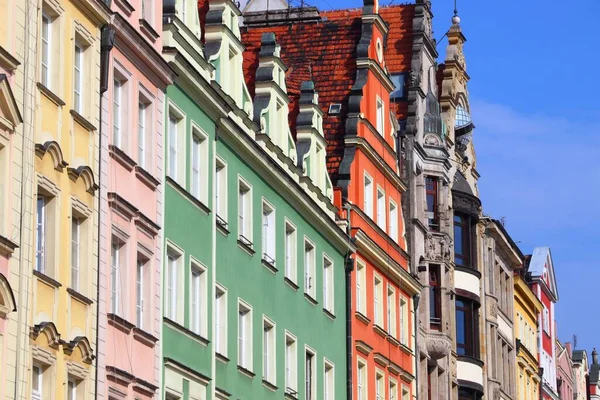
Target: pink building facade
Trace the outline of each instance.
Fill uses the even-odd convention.
[[[114,45],[109,53],[102,105],[101,216],[99,353],[98,398],[125,399],[147,399],[158,398],[160,372],[159,347],[161,308],[160,268],[162,256],[162,204],[164,92],[172,81],[173,73],[161,56],[162,42],[159,34],[162,30],[162,1],[131,0],[112,2],[114,32],[106,32],[103,38],[106,46]]]
[[[575,377],[572,359],[571,358],[572,351],[571,344],[567,343],[564,345],[557,340],[556,344],[557,364],[557,389],[560,399],[567,399],[569,400],[574,399],[574,379]]]

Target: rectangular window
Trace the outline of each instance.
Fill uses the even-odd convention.
[[[46,238],[47,216],[47,208],[48,202],[46,197],[42,195],[37,195],[37,202],[36,225],[36,271],[43,273],[45,273],[46,261]]]
[[[286,342],[285,365],[285,393],[293,396],[297,398],[297,349],[296,338],[290,334],[286,332]]]
[[[385,192],[381,188],[377,188],[377,223],[379,227],[385,231],[387,223],[386,220],[386,209]]]
[[[334,301],[335,297],[334,292],[334,271],[333,264],[331,260],[325,256],[323,260],[323,297],[324,309],[334,315]]]
[[[44,395],[43,384],[43,370],[41,366],[37,365],[33,365],[32,370],[32,379],[31,383],[32,387],[32,400],[42,400]]]
[[[145,289],[145,265],[147,261],[139,255],[138,256],[136,271],[136,324],[139,329],[144,329],[144,323]]]
[[[252,246],[252,193],[250,185],[240,179],[238,182],[238,231],[239,239],[245,246]]]
[[[409,320],[409,313],[407,301],[403,296],[401,296],[400,303],[400,340],[401,344],[408,345],[409,331],[408,318]]]
[[[122,254],[124,251],[124,244],[116,238],[113,238],[111,248],[111,299],[111,313],[121,316],[123,308],[122,305],[121,290],[122,284],[121,273],[122,275],[121,266]]]
[[[439,231],[439,218],[438,209],[439,205],[438,200],[438,182],[437,178],[431,177],[425,177],[426,185],[426,199],[427,209],[426,213],[428,218],[428,224],[430,229],[434,231]]]
[[[384,135],[384,118],[385,120],[384,114],[385,116],[384,104],[382,100],[379,96],[377,96],[376,105],[376,128],[378,132],[382,135]]]
[[[457,352],[459,356],[463,355],[478,358],[479,354],[478,343],[479,330],[478,317],[478,310],[475,304],[472,300],[457,297],[455,302],[456,312],[456,332]]]
[[[206,277],[205,270],[193,262],[191,270],[191,286],[190,290],[191,312],[190,329],[195,333],[201,336],[206,336],[207,331],[206,324],[207,319],[206,316],[207,311],[206,302]]]
[[[74,110],[81,114],[82,112],[83,98],[82,100],[83,74],[83,60],[84,50],[82,46],[75,42],[74,53],[74,70],[73,93],[73,103]]]
[[[262,209],[262,249],[263,253],[262,258],[265,262],[275,267],[276,232],[275,209],[270,204],[263,200]]]
[[[313,244],[307,240],[305,240],[304,249],[304,292],[310,296],[315,299],[316,295],[315,280],[315,249]]]
[[[267,319],[263,319],[263,379],[273,384],[276,384],[276,346],[275,339],[276,337],[275,324]]]
[[[430,319],[430,329],[437,330],[441,330],[441,296],[440,265],[429,265],[429,297]]]
[[[357,365],[358,365],[357,372],[357,386],[358,400],[367,400],[367,392],[368,386],[367,381],[368,377],[367,372],[367,366],[365,361],[359,359]]]
[[[405,73],[399,74],[392,74],[391,79],[394,85],[394,90],[390,94],[390,99],[399,100],[404,99],[405,95]]]
[[[305,355],[305,396],[306,400],[312,400],[316,399],[316,395],[315,362],[316,357],[314,353],[307,349]]]
[[[296,229],[290,222],[286,221],[285,226],[285,277],[288,278],[291,282],[296,283],[297,277],[297,242]]]
[[[366,174],[364,176],[364,193],[363,191],[364,199],[364,211],[369,217],[373,218],[373,182],[370,176]]]
[[[67,391],[67,396],[68,400],[76,400],[77,398],[77,383],[74,379],[70,379],[68,380]]]
[[[71,221],[71,288],[76,291],[80,291],[80,279],[81,247],[81,219],[72,214]]]
[[[334,365],[325,360],[324,363],[324,400],[335,400],[335,389],[334,391],[335,386]]]
[[[381,278],[375,275],[374,280],[374,305],[375,321],[375,325],[378,325],[379,327],[383,327],[383,284]]]
[[[244,303],[240,302],[238,305],[238,365],[250,371],[252,371],[252,311],[250,307]]]
[[[356,262],[357,273],[356,271],[356,310],[365,316],[367,316],[366,311],[366,267],[362,261],[358,260]]]
[[[215,183],[215,203],[217,224],[226,229],[228,217],[227,216],[227,171],[226,164],[218,158],[216,160]]]
[[[215,317],[215,349],[216,353],[227,357],[227,294],[225,290],[217,285],[215,293],[216,308]]]
[[[209,154],[208,149],[209,143],[206,136],[196,128],[194,128],[192,143],[192,166],[191,191],[192,195],[204,203],[207,203],[208,195],[208,162]]]
[[[410,394],[409,390],[405,387],[403,385],[402,390],[402,400],[410,400]]]
[[[120,80],[115,78],[113,84],[113,143],[116,147],[121,148],[123,144],[122,141],[123,117],[123,99],[124,83]]]
[[[467,216],[460,214],[454,214],[454,242],[455,264],[461,266],[471,266],[471,233],[470,220]]]
[[[182,255],[169,251],[167,256],[166,277],[165,276],[166,282],[165,316],[173,321],[180,322],[178,317],[180,313],[178,302],[179,284],[179,266]]]
[[[376,400],[384,400],[385,396],[385,378],[383,372],[377,369],[376,374]]]
[[[169,114],[168,131],[168,154],[167,175],[176,181],[178,180],[178,124],[179,122],[177,117],[173,114]]]
[[[389,219],[390,217],[389,225],[389,236],[396,242],[398,242],[398,227],[399,219],[397,206],[390,198],[389,209]]]
[[[138,102],[138,163],[142,168],[146,168],[146,148],[148,144],[146,142],[146,134],[147,136],[146,127],[146,118],[147,110],[148,106],[142,102]]]
[[[389,399],[392,400],[398,400],[398,396],[397,398],[398,393],[397,382],[391,378],[389,380]]]
[[[387,299],[387,313],[388,333],[393,337],[397,337],[397,323],[396,316],[397,312],[396,303],[396,294],[394,288],[388,284]]]
[[[41,83],[48,88],[50,88],[51,66],[52,44],[52,19],[44,13],[42,15],[42,31],[41,38],[42,42],[41,57]]]
[[[550,316],[548,308],[544,305],[543,312],[543,329],[545,333],[550,334]]]

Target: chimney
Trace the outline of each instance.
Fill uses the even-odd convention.
[[[594,364],[598,364],[598,354],[595,348],[594,348],[592,352],[593,365]]]

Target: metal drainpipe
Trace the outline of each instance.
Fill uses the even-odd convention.
[[[418,330],[418,307],[420,300],[420,294],[413,295],[414,311],[415,309],[414,318],[415,344],[415,382],[416,380],[415,389],[415,399],[419,399],[419,381],[420,383],[419,374],[419,363],[420,365],[418,346],[418,339],[419,335]]]
[[[100,76],[100,89],[99,104],[100,108],[99,117],[99,150],[98,173],[99,180],[98,199],[98,249],[97,282],[96,305],[97,309],[96,326],[96,347],[97,349],[100,337],[100,331],[99,327],[100,321],[100,291],[101,245],[102,223],[101,224],[102,198],[101,171],[102,171],[102,131],[103,95],[108,89],[109,61],[110,53],[115,43],[115,39],[116,33],[114,28],[110,25],[104,25],[101,30],[101,53]],[[99,375],[98,356],[95,359],[95,388],[96,398],[98,398],[98,379]]]
[[[346,335],[347,371],[347,389],[346,400],[352,400],[353,396],[353,363],[352,340],[352,293],[351,274],[354,269],[354,261],[351,257],[348,251],[345,260],[346,306]],[[351,206],[347,201],[343,208],[346,208],[347,226],[347,233],[349,240],[352,240],[350,234],[351,236],[350,212]]]

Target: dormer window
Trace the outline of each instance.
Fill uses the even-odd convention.
[[[405,98],[405,76],[404,72],[399,74],[392,74],[391,79],[394,85],[394,90],[390,94],[390,100],[400,100]]]
[[[340,114],[342,105],[339,103],[334,103],[330,104],[328,112],[329,115],[336,115]]]

